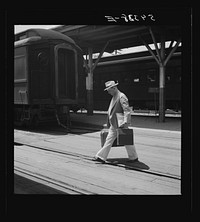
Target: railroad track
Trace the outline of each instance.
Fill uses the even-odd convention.
[[[97,194],[90,192],[90,190],[85,190],[80,187],[66,183],[62,181],[55,180],[54,178],[50,178],[45,175],[37,174],[39,173],[29,171],[18,167],[20,166],[16,164],[14,168],[16,174],[19,174],[24,177],[27,178],[27,177],[34,181],[36,180],[41,182],[41,184],[47,183],[51,187],[66,194],[86,194],[84,195],[93,194]],[[58,149],[60,148],[53,147],[53,148],[32,143],[19,141],[15,140],[14,143],[16,150],[18,146],[25,146],[31,149],[35,149],[51,153],[58,154],[69,159],[77,158],[84,161],[88,163],[94,164],[91,156],[82,154],[83,153],[77,153],[73,151],[63,150]],[[181,180],[181,176],[168,173],[160,172],[156,169],[152,170],[151,168],[149,169],[140,168],[136,166],[130,164],[113,161],[108,159],[105,166],[110,166],[115,167],[112,169],[122,168],[129,169],[137,172],[142,175],[150,175],[148,174],[154,175],[158,178],[168,178],[176,183]],[[55,135],[63,135],[65,134],[70,136],[70,134],[78,134],[82,137],[90,137],[95,138],[98,136],[95,134],[93,135],[89,133],[101,130],[98,128],[88,127],[82,126],[72,127],[71,132],[67,132],[64,128],[54,128],[50,129],[43,128],[38,131],[30,131],[30,133],[49,133]],[[166,147],[160,147],[163,149]],[[24,130],[26,133],[25,129]]]
[[[50,128],[46,128],[44,127],[40,128],[38,132],[45,133],[53,133],[58,134],[56,133],[71,134],[80,134],[85,137],[96,138],[100,138],[94,135],[89,135],[86,133],[91,133],[97,131],[99,131],[103,129],[103,127],[97,126],[80,126],[75,125],[71,127],[70,131],[67,130],[61,127]],[[174,140],[175,141],[179,140],[179,138],[176,138],[172,136],[160,135],[159,138],[161,139],[165,139],[170,141]],[[153,138],[153,139],[157,138],[157,136],[149,134],[150,133],[145,132],[145,136],[147,138]],[[138,137],[139,136],[143,136],[144,134],[143,132],[137,132]],[[174,149],[168,147],[159,145],[159,148],[163,148]],[[154,129],[153,129],[153,131],[159,131]],[[143,145],[145,145],[142,143],[137,143]],[[181,132],[177,132],[178,134]],[[150,144],[149,146],[151,146]]]
[[[86,155],[81,154],[73,152],[65,151],[54,148],[48,148],[36,145],[26,143],[22,143],[14,142],[15,145],[18,146],[24,145],[31,148],[36,149],[38,149],[50,152],[59,154],[68,156],[69,157],[78,157],[78,158],[93,162],[91,157]],[[110,161],[106,161],[106,164],[124,168],[133,170],[138,171],[144,174],[151,174],[162,177],[170,178],[176,180],[181,180],[181,177],[177,176],[178,175],[174,175],[158,172],[160,171],[157,171],[149,169],[148,170],[139,168],[134,166],[121,163],[114,162]]]
[[[48,184],[47,186],[54,189],[58,191],[58,193],[73,195],[76,194],[86,195],[93,194],[87,190],[82,189],[79,187],[73,186],[70,184],[65,183],[61,181],[56,180],[52,178],[46,177],[48,176],[37,174],[39,173],[34,173],[25,169],[23,169],[19,167],[15,167],[14,170],[14,174],[35,182],[42,184]]]
[[[84,137],[91,138],[98,138],[99,140],[99,136],[92,135],[88,135],[88,134],[96,131],[99,131],[103,128],[99,127],[91,127],[79,126],[77,127],[72,127],[70,132],[67,133],[70,134],[80,134]],[[158,148],[162,149],[179,150],[179,148],[170,147],[163,145],[155,145],[147,144],[152,148],[156,148],[160,147]],[[168,136],[161,135],[159,138],[160,139],[164,139],[170,141],[178,141],[179,139],[180,138],[176,138]],[[53,130],[48,130],[49,133],[49,131],[54,132],[68,132],[65,129],[61,128],[57,129],[59,130],[51,129]],[[158,137],[154,135],[151,135],[145,132],[145,137],[148,138],[152,139],[156,139]],[[138,132],[137,131],[137,136],[143,136],[144,134],[144,133]],[[145,145],[145,143],[137,142],[137,144],[141,145]],[[87,134],[83,134],[84,132],[87,133]]]

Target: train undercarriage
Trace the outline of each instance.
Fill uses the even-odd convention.
[[[34,128],[38,127],[40,124],[53,122],[57,122],[57,124],[67,129],[69,129],[71,124],[70,121],[70,117],[69,106],[57,105],[32,105],[34,106],[26,105],[15,105],[14,112],[14,121],[15,125],[21,126],[25,126],[29,127]]]

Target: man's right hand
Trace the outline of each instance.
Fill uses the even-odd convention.
[[[103,124],[104,129],[105,128],[108,128],[107,124]]]

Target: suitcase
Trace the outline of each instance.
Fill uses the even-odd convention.
[[[108,134],[108,129],[104,129],[100,131],[102,132],[100,134],[101,142],[101,146],[102,148],[104,144]],[[113,143],[112,147],[118,146],[117,143],[117,137]]]
[[[134,143],[134,136],[133,131],[132,129],[124,128],[118,128],[117,131],[117,137],[113,143],[112,147],[122,146],[127,145],[133,145]],[[100,136],[101,140],[101,146],[102,148],[104,144],[107,136],[108,134],[108,129],[105,129],[101,130]]]
[[[117,131],[117,144],[118,146],[122,145],[120,146],[127,145],[134,145],[134,138],[133,129],[125,128],[118,128]]]

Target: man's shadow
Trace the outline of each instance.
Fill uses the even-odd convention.
[[[149,170],[150,168],[149,166],[144,163],[140,161],[133,162],[133,163],[127,161],[130,159],[126,158],[111,158],[107,159],[108,163],[109,161],[110,163],[115,165],[116,163],[116,165],[121,164],[125,166],[125,168],[130,170],[132,168],[136,168],[142,170]]]

